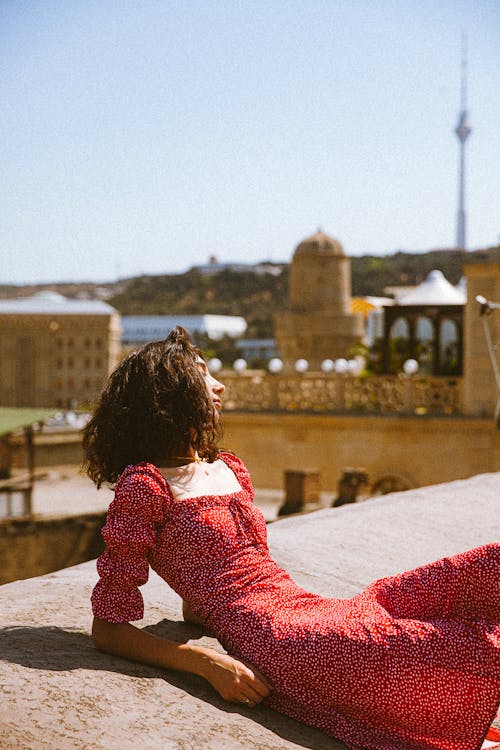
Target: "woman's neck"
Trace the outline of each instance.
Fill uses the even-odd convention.
[[[190,448],[184,451],[179,451],[179,454],[167,456],[165,457],[159,462],[162,467],[169,468],[173,468],[193,463],[200,463],[202,460],[194,448]]]

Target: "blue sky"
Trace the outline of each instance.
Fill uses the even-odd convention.
[[[179,272],[214,255],[221,261],[289,261],[296,244],[319,227],[340,240],[350,255],[454,246],[457,203],[457,141],[453,133],[459,110],[461,34],[466,31],[468,42],[468,103],[473,131],[467,146],[468,248],[496,245],[500,232],[500,7],[499,1],[315,0],[191,0],[120,0],[1,0],[0,5],[0,145],[3,177],[0,186],[0,283],[114,279],[137,274]]]

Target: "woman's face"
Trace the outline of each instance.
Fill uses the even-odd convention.
[[[205,362],[201,357],[198,357],[196,361],[202,374],[206,386],[207,392],[213,404],[215,413],[218,416],[222,409],[222,396],[225,390],[225,386],[219,381],[211,375]]]

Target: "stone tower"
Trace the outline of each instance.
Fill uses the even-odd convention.
[[[322,360],[329,358],[345,357],[352,345],[360,341],[364,334],[362,315],[350,313],[351,299],[351,275],[350,262],[340,243],[319,230],[317,233],[301,242],[296,248],[291,262],[288,301],[288,309],[276,317],[275,328],[277,348],[283,360],[286,369],[290,370],[298,358],[308,359],[311,370],[319,370]]]

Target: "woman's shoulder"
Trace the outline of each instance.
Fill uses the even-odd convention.
[[[221,449],[218,454],[218,458],[223,460],[225,463],[229,464],[246,469],[244,462],[233,452],[226,449]]]
[[[116,487],[133,484],[145,485],[153,487],[164,482],[161,472],[155,465],[146,461],[135,464],[131,464],[125,467],[125,468],[117,480]]]
[[[168,489],[164,478],[158,468],[154,465],[148,462],[142,462],[127,466],[118,479],[115,488],[115,500],[125,499],[134,504],[138,504],[152,500],[154,501],[168,494]]]
[[[250,489],[252,486],[250,475],[246,466],[242,459],[230,451],[224,450],[219,451],[219,458],[223,460],[233,471],[236,475],[241,484],[245,483]]]

